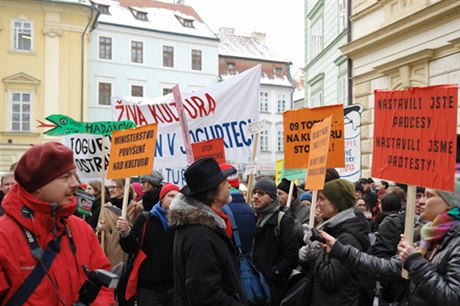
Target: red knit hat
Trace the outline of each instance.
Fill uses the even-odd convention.
[[[160,201],[165,197],[167,193],[173,190],[180,191],[180,188],[177,186],[171,183],[168,182],[163,185],[160,194],[160,198],[159,196]]]
[[[232,169],[232,167],[235,171],[235,174],[228,177],[227,176],[227,180],[232,187],[238,189],[239,189],[240,181],[239,183],[238,175],[235,168],[231,165],[226,163],[222,163],[219,165],[221,170]]]
[[[49,183],[63,174],[68,172],[76,168],[73,157],[73,151],[61,143],[53,142],[48,142],[44,144],[35,145],[26,151],[19,161],[14,172],[16,182],[29,192],[33,192]]]

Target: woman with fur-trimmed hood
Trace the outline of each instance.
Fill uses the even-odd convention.
[[[211,158],[204,158],[191,165],[184,173],[187,184],[171,203],[169,216],[170,226],[175,230],[175,236],[173,248],[174,274],[174,286],[176,294],[176,305],[203,305],[244,305],[244,299],[240,282],[238,260],[236,251],[231,240],[231,225],[228,217],[219,210],[227,203],[231,201],[230,186],[226,179],[231,173],[232,169],[221,171],[216,161]]]

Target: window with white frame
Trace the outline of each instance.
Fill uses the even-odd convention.
[[[143,42],[139,41],[132,41],[131,44],[131,62],[136,63],[143,63]]]
[[[11,114],[11,131],[31,131],[31,94],[28,92],[22,92],[16,91],[11,93],[10,100],[12,113]]]
[[[200,50],[193,50],[191,51],[192,61],[192,70],[202,71],[202,51]]]
[[[131,96],[134,97],[143,97],[144,95],[144,87],[141,85],[132,85],[131,88]]]
[[[345,28],[346,30],[348,22],[347,9],[347,4],[348,0],[341,0],[337,1],[339,2],[339,33],[341,33]]]
[[[268,130],[264,130],[259,133],[260,145],[260,150],[263,151],[269,151],[269,137]]]
[[[323,91],[322,87],[313,87],[312,89],[310,101],[312,107],[321,106],[323,102]]]
[[[322,50],[323,31],[322,24],[322,18],[317,18],[312,24],[310,28],[310,60],[317,56]]]
[[[337,97],[338,101],[336,101],[340,104],[347,105],[348,103],[348,84],[347,79],[348,81],[347,74],[345,73],[343,73],[338,76],[337,85],[338,83],[338,92]]]
[[[170,46],[163,46],[163,66],[166,67],[174,67],[174,47]]]
[[[277,133],[277,151],[281,152],[284,151],[284,135],[283,130],[278,130]]]
[[[264,112],[268,112],[269,110],[269,93],[264,91],[262,91],[260,92],[259,101],[259,111]]]
[[[102,59],[112,59],[112,38],[110,37],[99,36],[99,58]]]
[[[277,96],[277,112],[280,113],[284,112],[286,108],[286,94],[282,93],[278,93]]]
[[[99,82],[98,85],[98,105],[111,105],[112,88],[112,84],[107,82]]]
[[[26,51],[31,51],[32,49],[32,24],[30,21],[14,20],[13,23],[13,27],[14,31],[13,36],[14,41],[13,44],[15,50]]]

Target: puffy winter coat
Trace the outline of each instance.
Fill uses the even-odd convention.
[[[460,305],[460,224],[455,224],[449,231],[439,244],[439,249],[430,262],[418,253],[412,255],[408,257],[405,263],[405,267],[409,272],[409,285],[405,288],[402,305],[420,306],[439,305]],[[383,279],[391,280],[400,278],[402,266],[399,258],[395,257],[387,260],[366,254],[350,246],[345,246],[340,243],[335,243],[329,256],[339,259],[343,264],[357,272],[375,280]]]
[[[351,269],[342,264],[342,263],[326,254],[324,250],[320,249],[317,243],[313,243],[309,259],[310,268],[314,278],[311,305],[345,306],[350,305],[359,305],[361,290],[361,280],[358,274],[352,273]],[[370,247],[368,225],[362,214],[357,213],[352,207],[339,213],[322,224],[319,228],[333,236],[339,241],[344,244],[353,246],[360,250],[366,250]]]
[[[35,235],[40,246],[45,249],[49,241],[54,240],[53,225],[56,224],[56,236],[63,236],[59,250],[48,272],[56,287],[55,290],[46,275],[24,305],[41,306],[62,305],[59,300],[59,296],[66,305],[71,305],[78,300],[78,292],[87,278],[82,267],[86,265],[89,270],[102,269],[109,270],[111,266],[107,258],[102,250],[92,229],[86,222],[72,215],[76,208],[76,201],[55,212],[55,219],[53,216],[51,204],[38,200],[16,183],[4,199],[3,204],[5,215],[0,218],[0,304],[5,305],[22,284],[28,275],[37,264],[37,260],[32,256],[30,247],[21,227],[25,228]],[[102,288],[97,298],[92,305],[115,305],[113,292],[107,288]],[[69,236],[65,231],[64,219],[67,224],[74,241],[76,252],[72,252]]]
[[[179,193],[172,202],[169,213],[170,226],[174,228],[175,236],[173,248],[174,268],[174,284],[176,295],[176,305],[205,306],[244,305],[244,299],[240,282],[238,261],[236,251],[231,240],[225,233],[225,222],[207,206],[192,198]]]

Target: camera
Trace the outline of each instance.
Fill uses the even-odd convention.
[[[319,231],[315,228],[313,227],[311,230],[312,234],[310,238],[310,239],[313,243],[313,241],[318,241],[322,243],[326,243],[325,239],[321,237]]]
[[[85,269],[87,279],[82,286],[79,291],[79,300],[72,305],[75,306],[81,306],[90,305],[96,298],[102,286],[109,288],[116,288],[117,284],[118,284],[119,276],[109,271],[102,269],[97,269],[89,272]]]

